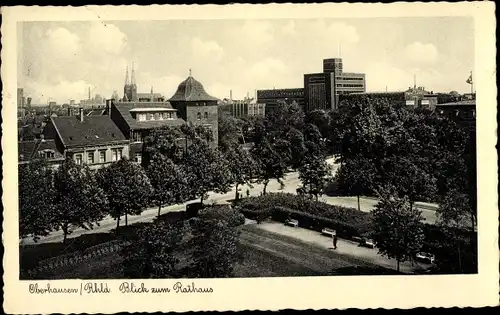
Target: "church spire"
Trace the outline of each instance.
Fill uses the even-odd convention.
[[[129,79],[128,64],[126,68],[126,73],[125,84],[126,86],[130,84]]]
[[[134,85],[136,84],[135,73],[134,63],[132,63],[131,81],[131,84]]]

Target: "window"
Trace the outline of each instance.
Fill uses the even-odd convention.
[[[205,112],[204,115],[204,119],[208,119],[208,112]]]
[[[94,164],[94,152],[88,152],[87,155],[87,163],[90,164]]]
[[[154,120],[159,120],[160,118],[160,114],[159,113],[155,113],[154,116]]]
[[[146,120],[148,120],[148,121],[153,119],[153,115],[150,113],[146,114],[147,117]]]
[[[142,154],[140,153],[135,153],[135,162],[140,163],[142,162]]]
[[[112,159],[113,163],[115,161],[121,160],[122,156],[122,149],[120,148],[116,148],[118,149],[112,149]]]
[[[81,165],[82,163],[82,154],[75,154],[75,161],[77,165]]]
[[[197,120],[201,120],[201,114],[199,111],[197,114]]]
[[[106,161],[106,151],[104,150],[100,150],[99,153],[99,163],[105,163]]]
[[[146,119],[146,114],[138,114],[137,116],[137,120],[140,121],[145,121]]]

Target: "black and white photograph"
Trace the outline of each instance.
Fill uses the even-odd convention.
[[[401,16],[386,17],[320,17],[165,19],[148,19],[46,20],[16,21],[15,26],[17,69],[17,144],[17,179],[11,178],[17,190],[17,206],[18,254],[18,280],[31,283],[29,293],[49,293],[59,286],[55,280],[119,280],[114,292],[128,293],[141,288],[141,282],[126,282],[135,279],[170,280],[170,291],[210,294],[214,289],[207,279],[289,278],[314,279],[355,279],[361,276],[388,276],[405,279],[457,275],[479,275],[478,151],[478,100],[483,100],[478,77],[476,24],[474,16]],[[106,291],[110,285],[101,283],[88,290]],[[496,163],[492,163],[491,176],[496,177]],[[493,115],[495,103],[480,103],[491,108]]]

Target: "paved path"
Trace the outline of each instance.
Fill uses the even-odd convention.
[[[281,185],[275,180],[270,181],[267,187],[267,192],[282,192],[296,194],[296,189],[302,186],[297,172],[293,172],[286,175],[284,180],[285,184],[282,190]],[[116,221],[112,218],[108,216],[100,222],[100,226],[96,227],[92,230],[87,230],[78,228],[73,230],[73,233],[69,235],[70,239],[85,234],[100,232],[105,232],[116,228]],[[357,197],[338,197],[322,196],[320,200],[329,204],[350,207],[357,209]],[[128,224],[132,224],[138,222],[150,222],[156,217],[158,208],[148,208],[139,216],[128,216]],[[219,204],[228,202],[230,200],[235,198],[235,191],[234,186],[230,192],[223,194],[219,194],[211,193],[205,204],[215,203]],[[251,196],[259,196],[263,189],[263,184],[256,184],[251,187],[244,185],[239,187],[241,195],[246,196],[246,190],[248,189]],[[361,211],[368,212],[372,211],[377,201],[375,198],[360,198],[360,205]],[[40,239],[38,243],[57,242],[61,242],[63,238],[61,231],[55,231],[48,236]],[[427,223],[434,223],[436,219],[435,211],[426,209],[420,208]],[[196,201],[191,201],[184,204],[171,206],[162,208],[162,213],[176,211],[183,211],[186,204],[191,203]],[[28,238],[23,240],[23,244],[33,244],[32,240]],[[126,224],[123,216],[120,220],[120,225]],[[339,165],[333,164],[335,172]],[[425,205],[430,208],[432,205]]]
[[[350,257],[386,268],[396,270],[398,265],[394,259],[389,259],[383,256],[379,255],[377,249],[361,247],[357,243],[342,239],[338,239],[336,251],[333,249],[332,238],[322,235],[318,232],[306,229],[286,226],[282,223],[270,222],[266,222],[259,224],[252,223],[250,220],[245,223],[251,225],[257,229],[297,239],[313,246],[321,247],[325,250],[334,252],[338,254],[340,259],[344,261]],[[423,263],[416,263],[412,266],[410,262],[400,263],[400,271],[406,273],[411,273],[421,271],[431,266]]]

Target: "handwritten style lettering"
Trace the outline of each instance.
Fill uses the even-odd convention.
[[[111,290],[108,288],[107,283],[86,283],[84,286],[84,290],[87,294],[102,293],[111,293]]]
[[[197,288],[194,283],[194,282],[190,285],[184,285],[180,282],[178,282],[173,286],[173,290],[177,293],[212,293],[213,291],[212,287],[206,288]]]
[[[144,283],[141,283],[141,286],[139,287],[135,285],[135,284],[131,282],[132,283],[127,282],[123,282],[120,286],[119,289],[121,293],[149,293],[149,289],[145,287]]]
[[[59,288],[53,287],[49,284],[43,287],[39,287],[38,283],[34,283],[36,284],[30,284],[29,287],[29,292],[32,294],[77,294],[79,293],[79,289],[75,288]]]

